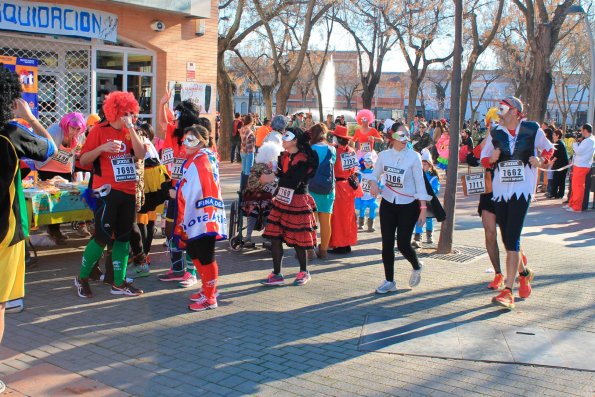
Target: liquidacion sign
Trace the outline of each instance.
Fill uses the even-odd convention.
[[[62,35],[101,39],[106,41],[115,42],[117,38],[118,17],[114,14],[100,11],[70,6],[45,3],[33,3],[15,0],[11,1],[0,1],[0,29],[43,34]]]

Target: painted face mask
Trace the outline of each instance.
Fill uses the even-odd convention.
[[[501,117],[507,114],[511,108],[511,107],[504,104],[500,104],[498,109],[498,113],[497,113],[499,117]]]

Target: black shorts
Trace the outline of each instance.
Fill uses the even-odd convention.
[[[492,214],[496,214],[495,209],[494,201],[492,201],[493,195],[491,192],[489,193],[480,194],[480,198],[478,206],[478,213],[481,217],[482,211],[485,210],[492,213]]]
[[[135,205],[135,195],[126,193],[112,189],[110,193],[106,196],[97,198],[97,204],[94,212],[95,218],[95,239],[100,245],[104,245],[108,243],[113,239],[122,242],[129,242],[131,231],[136,218]]]
[[[496,221],[500,228],[502,237],[506,250],[520,252],[520,240],[525,218],[529,208],[531,200],[531,196],[529,196],[527,200],[524,195],[521,195],[520,200],[515,194],[507,201],[502,200],[494,203],[496,212]]]
[[[138,212],[141,214],[145,214],[150,211],[154,211],[157,207],[167,201],[168,199],[162,191],[157,191],[155,192],[145,193],[145,200],[143,205]]]

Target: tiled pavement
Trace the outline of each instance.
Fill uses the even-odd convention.
[[[71,280],[77,270],[84,240],[70,241],[68,248],[42,251],[39,265],[27,272],[27,309],[21,314],[8,315],[7,329],[0,356],[0,379],[6,380],[9,388],[5,395],[195,396],[204,395],[366,395],[446,395],[528,396],[595,395],[595,373],[564,369],[407,356],[358,351],[358,342],[366,315],[407,316],[420,319],[486,321],[522,326],[535,324],[548,329],[595,332],[595,212],[569,215],[560,209],[559,201],[538,200],[531,209],[523,242],[536,275],[532,298],[518,303],[515,312],[505,312],[488,305],[493,294],[485,288],[492,275],[484,272],[489,266],[486,254],[464,264],[426,259],[422,283],[415,291],[406,287],[410,269],[401,257],[396,264],[399,293],[387,296],[375,296],[372,292],[383,278],[380,257],[380,233],[360,233],[361,242],[352,255],[311,264],[312,282],[303,287],[263,288],[257,283],[270,271],[271,261],[265,250],[231,253],[224,242],[218,245],[221,296],[218,310],[192,314],[186,310],[188,291],[157,281],[155,275],[137,282],[147,293],[141,298],[112,297],[106,285],[93,285],[94,299],[87,301],[77,297]],[[474,213],[475,199],[459,198],[455,245],[482,247],[483,237],[480,221]],[[225,166],[225,196],[233,198],[236,167]],[[292,277],[298,270],[292,251],[286,250],[284,275]],[[152,255],[154,275],[167,269],[167,257],[163,253]],[[159,243],[153,251],[164,251]]]

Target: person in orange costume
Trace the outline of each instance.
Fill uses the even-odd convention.
[[[351,246],[357,243],[357,226],[354,201],[356,197],[362,197],[363,193],[360,186],[355,189],[350,184],[349,178],[354,178],[356,171],[359,166],[355,150],[349,146],[351,138],[346,127],[337,125],[333,134],[337,141],[336,150],[337,160],[334,167],[336,185],[335,186],[335,200],[333,206],[333,214],[331,218],[331,237],[329,246],[334,248],[328,252],[334,254],[345,254],[351,252]]]

